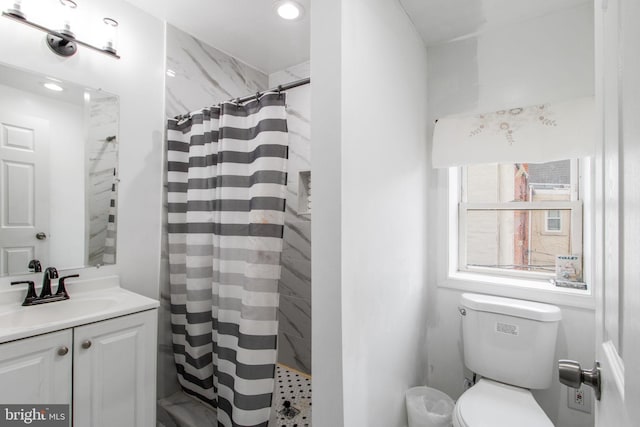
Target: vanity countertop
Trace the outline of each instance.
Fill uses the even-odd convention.
[[[109,319],[159,307],[158,301],[121,288],[118,276],[93,279],[68,281],[66,287],[70,296],[69,300],[25,307],[21,305],[26,293],[26,288],[11,289],[0,293],[0,344],[11,341]]]

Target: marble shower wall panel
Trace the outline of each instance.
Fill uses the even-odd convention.
[[[85,107],[85,114],[88,122],[87,131],[87,149],[86,147],[88,178],[87,191],[89,215],[88,246],[88,259],[84,261],[86,265],[92,265],[105,264],[104,255],[110,204],[112,195],[111,191],[114,180],[114,171],[118,166],[118,154],[119,98],[112,96],[99,96],[94,94]]]
[[[166,83],[166,116],[171,117],[193,111],[231,99],[251,94],[268,88],[268,79],[267,75],[210,46],[174,27],[167,25],[167,68],[175,73],[174,78],[167,74]],[[161,284],[159,318],[158,399],[170,396],[179,389],[173,356],[170,316],[170,298],[167,235],[167,213],[166,162],[164,168],[163,219],[161,266],[160,280]]]
[[[268,79],[265,74],[210,46],[182,31],[168,24],[167,29],[167,71],[166,104],[167,116],[172,117],[193,111],[225,101],[267,89]]]
[[[310,62],[309,61],[296,65],[295,65],[283,70],[275,72],[269,75],[269,87],[272,88],[279,85],[310,77]],[[305,91],[304,87],[310,94],[310,86],[303,86],[300,90]],[[310,107],[305,107],[306,111],[310,111]]]
[[[282,272],[279,284],[280,300],[279,318],[280,324],[278,344],[278,362],[309,374],[311,371],[311,214],[299,213],[306,211],[306,206],[298,206],[299,180],[299,171],[311,171],[311,151],[310,106],[311,86],[307,85],[287,91],[287,103],[289,138],[289,148],[287,205],[285,217],[284,243],[282,257]],[[269,88],[309,77],[311,63],[307,62],[269,75]]]

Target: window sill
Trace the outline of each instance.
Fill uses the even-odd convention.
[[[438,288],[446,288],[513,298],[529,300],[558,305],[594,310],[596,306],[592,289],[584,290],[555,287],[547,281],[497,276],[465,272],[456,272],[450,274],[448,278],[438,284]]]

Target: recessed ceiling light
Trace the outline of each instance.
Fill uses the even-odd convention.
[[[280,17],[287,20],[294,20],[299,19],[303,15],[304,9],[300,4],[294,1],[290,0],[279,0],[274,3],[274,7]]]
[[[44,83],[43,86],[48,89],[53,91],[60,92],[64,90],[62,87],[56,84],[51,82],[46,82],[48,83]]]

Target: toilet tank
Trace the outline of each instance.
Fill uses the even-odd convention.
[[[465,365],[476,374],[501,382],[529,389],[545,389],[550,386],[555,368],[555,349],[558,325],[561,318],[561,310],[556,306],[528,301],[484,295],[466,293],[461,296],[462,329]]]

